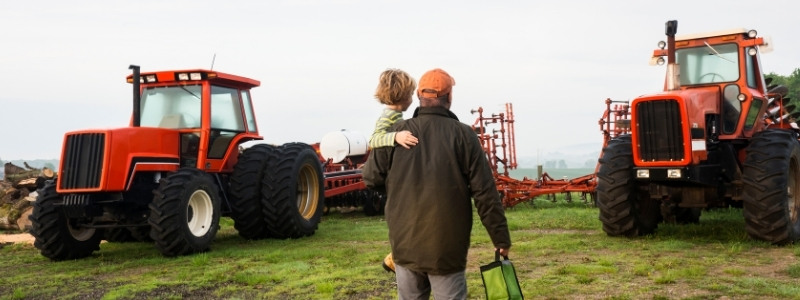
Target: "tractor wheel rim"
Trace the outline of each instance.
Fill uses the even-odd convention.
[[[203,190],[198,190],[193,192],[188,202],[186,214],[186,219],[188,228],[194,236],[200,237],[206,234],[210,229],[213,216],[213,207],[211,197]]]
[[[67,227],[71,235],[75,240],[82,241],[86,241],[90,239],[95,235],[96,229],[92,228],[82,228],[73,226],[72,222],[67,221]]]
[[[298,177],[297,192],[297,203],[298,211],[303,218],[307,220],[311,219],[314,215],[317,209],[318,201],[318,190],[319,182],[314,168],[309,165],[304,165],[301,169]]]

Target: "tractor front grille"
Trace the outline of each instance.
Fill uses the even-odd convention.
[[[657,100],[643,101],[636,104],[636,134],[638,141],[635,151],[638,151],[640,159],[645,162],[668,161],[679,161],[684,159],[684,151],[682,122],[679,103],[675,100],[668,99],[666,100]]]
[[[102,175],[104,156],[104,148],[106,136],[104,133],[80,133],[67,136],[64,149],[62,156],[63,161],[61,165],[61,176],[58,181],[61,189],[82,189],[99,188]]]

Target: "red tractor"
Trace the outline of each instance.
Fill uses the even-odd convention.
[[[662,65],[667,57],[667,74],[664,92],[640,96],[630,103],[629,132],[609,140],[599,161],[597,192],[597,202],[604,231],[610,236],[635,236],[653,233],[659,222],[698,223],[702,209],[730,205],[743,206],[747,234],[753,238],[777,244],[791,243],[800,239],[800,145],[794,105],[787,102],[787,89],[782,86],[769,86],[770,80],[764,77],[760,54],[768,48],[768,41],[757,35],[756,31],[743,29],[676,37],[677,21],[668,21],[666,25],[667,42],[660,42],[652,61]]]
[[[240,236],[247,239],[278,238],[295,238],[315,234],[324,206],[323,170],[315,150],[308,144],[290,143],[279,146],[257,144],[245,149],[242,143],[260,140],[249,89],[259,86],[260,81],[210,70],[192,70],[140,73],[138,66],[130,66],[134,73],[126,78],[133,86],[133,116],[129,127],[113,129],[73,131],[65,134],[57,179],[49,182],[40,191],[30,218],[36,246],[43,255],[53,260],[77,259],[91,255],[103,239],[114,242],[131,240],[152,241],[164,256],[174,256],[206,251],[215,237],[221,216],[230,216]]]

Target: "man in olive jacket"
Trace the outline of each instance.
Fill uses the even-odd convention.
[[[373,149],[362,173],[367,187],[387,192],[386,217],[397,276],[399,299],[428,299],[432,289],[436,299],[466,299],[466,283],[465,272],[472,225],[472,200],[496,250],[507,257],[511,242],[505,215],[489,164],[476,134],[470,126],[460,122],[449,109],[452,101],[452,87],[456,82],[443,70],[435,69],[425,73],[420,79],[417,94],[421,104],[411,119],[399,121],[390,129],[394,131],[409,130],[420,141],[414,148],[387,147]]]

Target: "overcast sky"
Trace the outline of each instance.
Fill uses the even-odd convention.
[[[260,132],[269,143],[317,142],[328,132],[347,128],[369,136],[382,107],[373,97],[378,75],[386,68],[401,68],[417,79],[430,68],[443,68],[456,79],[452,109],[464,123],[472,124],[476,118],[469,111],[482,106],[487,112],[501,112],[505,103],[512,102],[516,118],[517,152],[521,158],[568,148],[588,152],[599,150],[602,139],[597,122],[605,108],[604,99],[631,100],[637,96],[662,90],[664,67],[648,66],[648,61],[659,40],[664,40],[664,22],[678,19],[678,35],[735,28],[757,29],[760,35],[771,37],[775,51],[762,55],[765,70],[787,76],[800,65],[800,37],[797,33],[799,2],[789,0],[755,1],[471,1],[377,1],[373,0],[229,1],[29,1],[5,1],[0,12],[0,160],[58,158],[64,133],[71,130],[128,126],[131,110],[131,86],[125,81],[130,63],[142,66],[142,72],[170,69],[210,68],[215,54],[213,69],[262,81],[252,92]],[[405,117],[417,106],[416,100]]]

